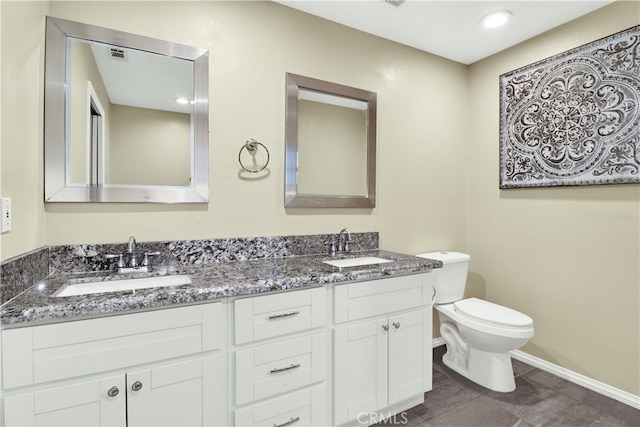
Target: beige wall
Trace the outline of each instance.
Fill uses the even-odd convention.
[[[109,123],[111,135],[106,151],[107,162],[105,183],[112,184],[161,185],[176,186],[190,186],[191,162],[189,153],[191,152],[191,120],[189,114],[119,105],[112,105]]]
[[[205,48],[210,50],[210,204],[197,206],[66,204],[48,204],[43,209],[41,176],[35,180],[28,194],[22,194],[19,175],[7,176],[3,191],[18,199],[27,197],[38,204],[27,209],[16,203],[14,216],[24,215],[25,223],[14,225],[14,231],[3,236],[3,258],[45,244],[125,241],[132,233],[140,240],[184,239],[212,237],[328,233],[347,227],[352,231],[380,231],[383,247],[413,253],[445,247],[465,248],[465,175],[456,155],[464,151],[464,128],[441,126],[452,120],[465,120],[467,99],[465,66],[380,39],[268,2],[156,2],[151,8],[149,2],[51,2],[49,13],[53,16],[98,25]],[[371,210],[284,210],[284,111],[286,71],[378,92],[378,208]],[[270,174],[263,180],[244,180],[239,176],[238,151],[250,136],[265,144],[271,152]],[[40,130],[42,116],[31,119],[24,127],[12,127],[6,149],[14,152],[10,159],[41,175],[41,138],[28,140],[30,155],[20,153],[19,144],[25,145],[23,129]],[[10,123],[15,116],[42,110],[42,72],[40,63],[26,76],[18,75],[13,83],[40,91],[18,111],[4,111],[3,120]],[[27,26],[13,26],[15,33],[34,38],[34,57],[41,61],[44,24],[44,15]],[[46,226],[38,234],[28,235],[34,213],[45,209]],[[13,5],[9,8],[2,1],[2,6],[16,14],[29,6]],[[4,12],[3,23],[14,19]]]
[[[297,193],[302,194],[363,196],[367,194],[367,110],[339,106],[326,103],[306,100],[299,100],[298,105],[298,180]]]
[[[124,241],[133,233],[140,241],[215,237],[329,233],[346,226],[352,231],[380,231],[381,247],[410,254],[446,248],[471,252],[470,292],[521,310],[535,318],[537,334],[525,351],[638,395],[638,253],[640,194],[638,185],[498,191],[498,75],[637,23],[637,4],[616,4],[475,65],[467,67],[285,8],[274,3],[218,2],[107,2],[75,2],[47,3],[2,3],[2,196],[14,198],[14,230],[2,236],[2,260],[46,244]],[[204,205],[43,204],[42,163],[42,126],[44,14],[55,16],[210,49],[210,168],[210,204]],[[375,91],[378,95],[378,206],[372,210],[284,210],[284,76],[286,71]],[[241,180],[236,156],[243,143],[252,136],[271,150],[270,174],[262,180]]]
[[[469,293],[522,311],[534,318],[536,335],[522,351],[637,395],[640,391],[639,309],[640,305],[640,186],[624,185],[498,190],[499,75],[633,26],[640,24],[640,2],[619,2],[470,66],[470,118],[468,152],[472,160],[468,166],[469,179],[468,250],[472,257]]]
[[[0,235],[0,255],[3,260],[47,244],[45,217],[43,175],[43,155],[44,43],[44,17],[48,11],[48,2],[1,2],[0,3],[1,61],[0,73],[1,109],[0,123],[1,179],[0,196],[12,198],[12,232]]]

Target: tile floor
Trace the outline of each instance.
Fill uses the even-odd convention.
[[[509,393],[500,393],[491,391],[477,385],[444,366],[441,360],[445,349],[444,345],[434,349],[433,390],[425,394],[425,404],[409,409],[404,417],[396,416],[395,420],[391,419],[381,425],[402,425],[406,427],[472,426],[477,427],[516,426],[569,426],[580,427],[595,426],[636,427],[640,426],[640,411],[629,406],[569,382],[554,375],[513,359],[514,370],[516,378],[516,390]]]

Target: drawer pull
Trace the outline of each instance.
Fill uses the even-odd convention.
[[[290,311],[290,312],[279,314],[272,315],[268,317],[268,320],[281,318],[298,315],[299,313],[299,311]]]
[[[382,329],[386,332],[389,330],[389,326],[387,325],[382,325]]]
[[[109,397],[115,397],[119,394],[119,390],[117,386],[112,386],[108,391],[107,393]]]
[[[291,364],[290,366],[282,368],[275,368],[269,371],[270,375],[271,374],[277,373],[293,369],[299,368],[302,365],[298,364]]]
[[[396,329],[399,329],[400,327],[400,323],[398,322],[394,322],[393,325]]]
[[[135,381],[132,386],[132,390],[135,391],[139,391],[141,390],[143,386],[141,382],[139,381]]]
[[[293,424],[299,421],[301,417],[297,417],[293,418],[293,416],[290,420],[285,422],[281,424],[274,424],[273,427],[285,427]]]

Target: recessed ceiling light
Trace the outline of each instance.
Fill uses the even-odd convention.
[[[485,28],[496,28],[501,26],[505,24],[511,18],[511,13],[507,11],[501,11],[493,13],[486,16],[481,20],[482,24]]]

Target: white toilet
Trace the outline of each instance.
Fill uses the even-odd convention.
[[[443,261],[443,267],[434,269],[435,279],[435,307],[438,311],[441,324],[440,329],[441,336],[446,343],[447,350],[442,359],[445,365],[471,380],[489,389],[500,392],[509,392],[516,389],[511,360],[509,352],[526,344],[534,334],[533,320],[529,316],[509,308],[475,298],[463,299],[469,265],[470,256],[459,252],[431,252],[416,256]]]

